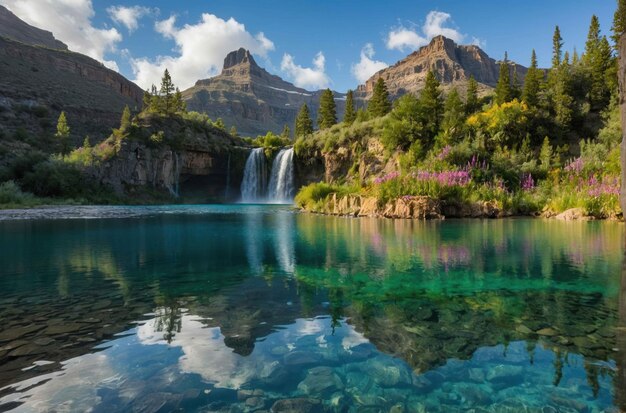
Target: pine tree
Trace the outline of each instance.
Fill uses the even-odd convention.
[[[230,129],[229,134],[234,137],[238,137],[238,133],[236,128],[233,124]]]
[[[162,78],[160,92],[160,96],[163,103],[163,109],[165,114],[169,114],[174,109],[173,100],[173,95],[175,91],[175,87],[173,83],[168,69],[165,69],[164,74]]]
[[[126,131],[130,128],[131,124],[131,113],[129,108],[128,105],[126,105],[122,114],[120,125],[120,129],[122,132]]]
[[[440,83],[433,71],[429,71],[426,77],[425,86],[420,96],[419,101],[424,129],[427,135],[426,137],[431,140],[437,135],[443,114],[443,108],[442,93],[440,89]]]
[[[622,35],[626,32],[626,0],[618,0],[618,5],[614,17],[612,28],[613,35],[612,36],[616,49],[619,50],[618,45]]]
[[[352,90],[348,90],[346,100],[346,108],[345,110],[343,122],[349,125],[353,123],[355,121],[356,117],[356,111],[354,105],[353,96],[353,92]]]
[[[391,108],[391,103],[389,99],[389,94],[385,83],[383,79],[379,77],[375,84],[372,97],[368,103],[367,111],[371,118],[383,116],[390,112]]]
[[[142,104],[143,110],[147,111],[150,109],[152,102],[152,96],[149,90],[145,90],[143,96],[143,101],[142,99],[143,105]]]
[[[553,154],[553,150],[548,137],[546,136],[541,147],[540,151],[539,160],[542,167],[547,171],[550,167]]]
[[[226,126],[222,118],[217,118],[217,120],[213,123],[213,127],[214,126],[217,128],[225,131],[226,130]]]
[[[553,49],[552,68],[556,68],[560,67],[562,55],[563,39],[562,39],[559,26],[556,26],[553,37]]]
[[[511,91],[511,98],[513,99],[517,99],[519,100],[521,96],[521,87],[520,83],[516,64],[514,64],[513,67],[513,77]]]
[[[446,144],[454,143],[458,138],[462,137],[463,127],[465,120],[465,106],[457,89],[455,87],[447,96],[444,106],[444,112],[441,127],[446,139]]]
[[[330,89],[327,89],[322,92],[320,99],[320,103],[317,122],[320,130],[323,129],[329,128],[337,123],[336,112],[336,106],[333,93]]]
[[[311,119],[309,109],[307,105],[303,104],[300,109],[296,119],[295,126],[295,138],[305,137],[313,133],[313,123]]]
[[[64,111],[62,111],[58,119],[57,126],[57,131],[55,137],[59,140],[61,147],[61,153],[65,154],[69,153],[70,147],[69,143],[70,133],[70,129],[67,122],[66,115]]]
[[[531,57],[531,64],[526,75],[522,96],[522,100],[526,102],[529,107],[537,107],[539,103],[539,95],[543,74],[538,68],[536,53],[534,49],[533,49]]]
[[[175,93],[173,97],[173,101],[172,108],[173,112],[180,113],[185,113],[186,111],[186,104],[178,87],[177,86]]]
[[[612,80],[612,76],[607,76],[607,72],[612,74],[614,62],[612,51],[608,39],[600,34],[600,28],[599,19],[594,15],[591,20],[583,57],[583,64],[588,72],[590,77],[589,99],[592,109],[596,111],[601,111],[608,105],[610,98],[612,88],[617,86],[616,81],[606,84]]]
[[[495,102],[499,105],[508,102],[512,100],[512,92],[510,74],[509,63],[506,57],[500,64],[499,77],[495,92],[496,94],[495,98]]]
[[[466,96],[465,111],[466,115],[470,115],[478,111],[479,107],[478,88],[478,84],[472,74],[469,80],[467,88]]]
[[[286,140],[290,140],[291,138],[291,131],[288,125],[285,124],[283,130],[280,137]]]

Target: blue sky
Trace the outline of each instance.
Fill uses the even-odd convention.
[[[73,49],[103,61],[143,87],[158,81],[164,67],[169,67],[176,83],[187,88],[198,79],[217,74],[227,51],[242,46],[250,48],[257,57],[257,61],[271,72],[308,89],[328,86],[341,92],[353,88],[378,69],[396,62],[437,34],[445,34],[463,43],[479,43],[491,57],[500,58],[507,50],[511,59],[527,65],[533,47],[537,50],[540,65],[546,66],[550,63],[552,33],[555,25],[560,25],[566,48],[582,51],[591,15],[598,14],[604,33],[608,35],[615,6],[614,0],[529,0],[515,3],[491,0],[378,1],[362,0],[202,0],[154,1],[132,0],[109,1],[95,0],[0,0],[0,3],[28,22],[51,31]]]

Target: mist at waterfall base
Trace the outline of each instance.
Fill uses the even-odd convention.
[[[294,179],[294,169],[293,162],[294,152],[293,148],[287,148],[280,150],[272,163],[272,167],[268,175],[267,164],[267,160],[263,148],[255,148],[251,152],[246,162],[243,180],[241,186],[241,203],[289,204],[292,203],[295,194]]]

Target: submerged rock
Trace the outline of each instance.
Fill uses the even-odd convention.
[[[303,381],[298,385],[298,389],[304,393],[310,395],[320,395],[333,393],[338,390],[342,390],[344,386],[338,375],[334,373],[333,369],[329,367],[316,367],[308,371],[307,375]]]
[[[276,413],[321,413],[324,411],[322,403],[319,399],[309,398],[295,398],[276,401],[271,408],[271,412]]]

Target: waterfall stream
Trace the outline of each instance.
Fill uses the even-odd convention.
[[[292,203],[294,194],[294,172],[293,161],[294,153],[293,148],[283,149],[279,152],[274,160],[272,165],[268,188],[267,160],[265,156],[263,148],[257,148],[252,150],[246,162],[243,179],[241,187],[242,202],[263,203],[263,202],[274,203]]]
[[[294,191],[294,180],[293,159],[294,151],[292,147],[288,149],[282,149],[278,154],[273,162],[271,176],[269,186],[269,201],[277,203],[289,203],[293,201]]]
[[[267,185],[267,174],[266,159],[263,148],[254,148],[246,161],[243,180],[241,186],[242,202],[260,202],[264,201],[267,195],[266,191]]]

